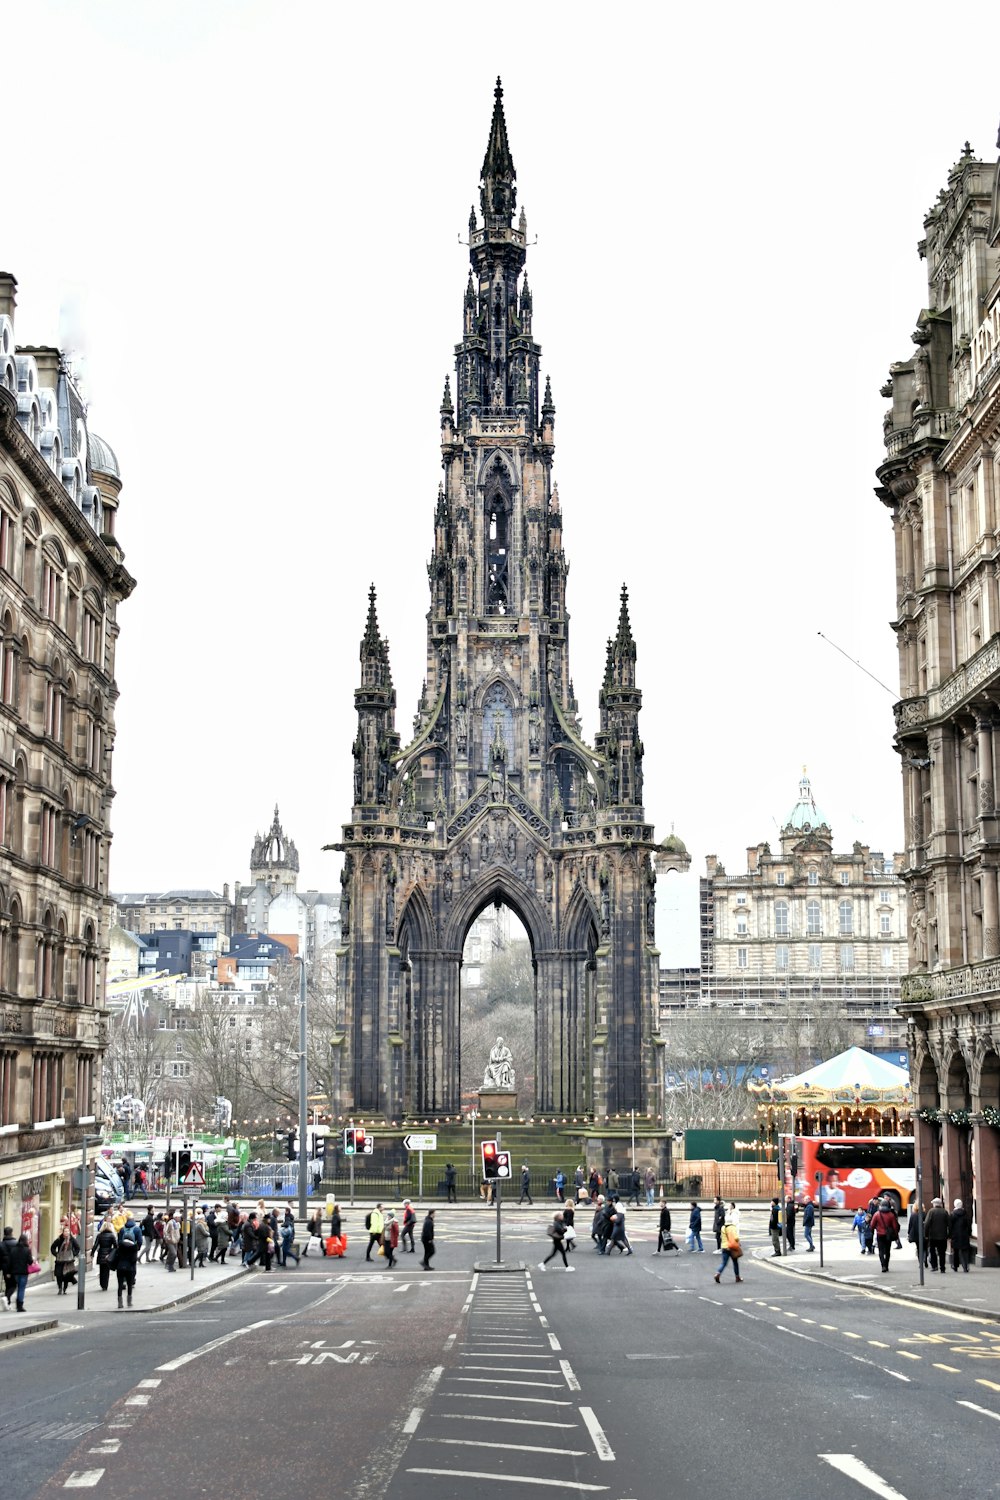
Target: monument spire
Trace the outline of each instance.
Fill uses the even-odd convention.
[[[516,203],[516,192],[514,186],[516,172],[510,151],[502,101],[504,92],[498,76],[494,94],[495,101],[487,148],[482,168],[480,197],[481,209],[488,228],[504,226],[510,227]]]

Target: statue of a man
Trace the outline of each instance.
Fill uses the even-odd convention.
[[[512,1055],[502,1037],[498,1037],[494,1046],[491,1050],[483,1081],[483,1087],[504,1090],[512,1090],[514,1086],[514,1073],[512,1063]]]

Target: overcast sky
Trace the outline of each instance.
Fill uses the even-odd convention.
[[[398,695],[397,725],[407,740],[421,685],[434,499],[440,474],[438,404],[460,329],[469,253],[460,244],[477,191],[498,72],[529,235],[534,325],[557,404],[556,461],[568,558],[572,672],[588,738],[622,580],[629,586],[643,702],[647,811],[662,838],[674,824],[701,870],[708,851],[739,872],[747,845],[771,837],[793,804],[803,764],[840,847],[900,848],[903,816],[891,710],[896,684],[892,525],[872,490],[883,453],[879,389],[892,360],[906,358],[927,287],[916,249],[925,215],[967,138],[981,157],[994,159],[1000,88],[976,85],[978,44],[995,30],[994,6],[965,4],[954,59],[936,6],[660,5],[354,6],[300,3],[34,3],[3,5],[4,176],[0,264],[19,278],[18,342],[59,342],[76,350],[95,430],[116,449],[124,481],[118,532],[138,588],[120,612],[112,889],[215,887],[247,877],[252,837],[269,825],[275,802],[301,855],[303,885],[335,887],[336,858],[320,853],[350,813],[353,700],[368,584],[374,580]],[[887,692],[820,638],[820,631],[889,687]]]

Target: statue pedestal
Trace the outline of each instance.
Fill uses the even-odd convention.
[[[478,1111],[481,1116],[489,1113],[496,1114],[517,1114],[517,1091],[483,1090],[478,1093]]]

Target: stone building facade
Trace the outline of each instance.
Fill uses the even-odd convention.
[[[809,779],[803,771],[797,799],[780,829],[778,850],[765,841],[747,849],[747,871],[730,877],[715,856],[707,856],[701,903],[701,1002],[774,1017],[792,1014],[809,1019],[820,1038],[838,1019],[843,1046],[854,1044],[880,1049],[901,1043],[901,1024],[895,1009],[907,963],[907,890],[898,872],[903,856],[888,857],[857,842],[849,851],[836,852],[829,820],[816,804]]]
[[[660,1071],[654,909],[654,832],[645,819],[635,642],[624,588],[600,694],[600,727],[593,746],[584,742],[570,672],[563,510],[553,472],[556,409],[534,334],[533,301],[525,273],[528,225],[516,205],[516,179],[498,83],[476,210],[469,221],[470,272],[463,299],[461,338],[455,348],[455,392],[446,380],[439,414],[443,476],[434,506],[425,682],[412,739],[404,746],[395,725],[395,692],[372,589],[362,644],[352,812],[337,848],[344,851],[339,1046],[341,1107],[398,1118],[407,1111],[449,1114],[459,1108],[461,959],[465,937],[478,914],[494,901],[509,904],[529,933],[536,976],[536,1104],[541,1111],[599,1115],[648,1106]]]
[[[1000,811],[997,806],[1000,694],[1000,186],[997,163],[979,160],[967,144],[926,217],[920,250],[929,274],[927,304],[917,317],[912,354],[891,366],[882,394],[891,401],[884,418],[886,458],[878,470],[879,496],[891,511],[895,538],[900,699],[896,706],[896,746],[901,761],[907,836],[905,877],[911,902],[909,973],[903,983],[901,1008],[910,1029],[911,1071],[925,1193],[974,1202],[979,1255],[990,1264],[1000,1259],[1000,992]]]
[[[250,884],[245,887],[236,884],[237,923],[246,932],[298,937],[297,951],[303,953],[317,977],[322,969],[326,985],[336,966],[328,962],[328,950],[340,940],[339,893],[298,889],[299,859],[295,843],[285,835],[276,805],[268,834],[255,836],[250,859]]]
[[[0,990],[0,1212],[4,1223],[27,1231],[44,1254],[69,1200],[69,1171],[79,1163],[81,1138],[101,1116],[101,1060],[107,1037],[104,990],[110,923],[108,877],[118,604],[134,589],[115,534],[121,479],[111,448],[89,429],[81,395],[58,349],[14,344],[16,282],[0,272]]]

